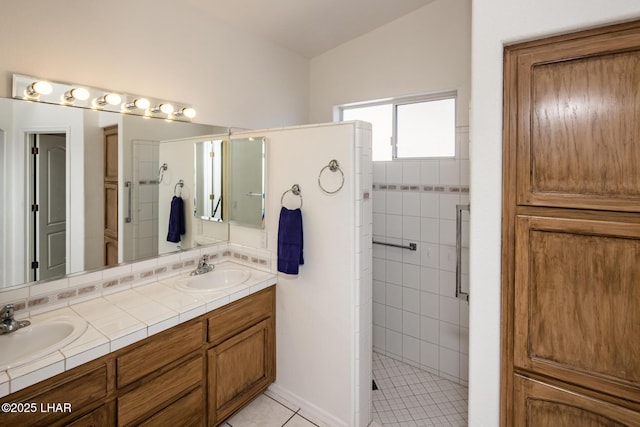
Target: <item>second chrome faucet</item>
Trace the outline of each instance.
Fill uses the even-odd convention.
[[[209,258],[208,255],[203,255],[200,259],[198,265],[196,269],[190,273],[191,276],[204,274],[209,272],[213,270],[214,269],[214,265],[208,263]]]

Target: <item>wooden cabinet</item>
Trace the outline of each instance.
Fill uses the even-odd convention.
[[[29,402],[37,405],[37,410],[31,413],[0,413],[0,425],[58,426],[71,425],[75,427],[94,426],[193,426],[218,425],[268,387],[275,379],[275,287],[268,288],[110,354],[1,399],[0,403],[9,402]],[[72,411],[40,411],[41,404],[70,403]]]
[[[208,412],[210,425],[218,425],[234,412],[267,388],[269,384],[275,380],[275,317],[274,313],[275,295],[274,288],[270,288],[217,311],[208,319],[209,331],[209,342],[216,344],[208,350]]]
[[[87,413],[100,406],[113,395],[113,364],[106,360],[98,360],[79,367],[38,384],[12,394],[0,400],[4,403],[19,403],[33,405],[28,412],[23,411],[13,412],[0,412],[0,425],[8,425],[51,426],[64,425],[79,417],[84,418]],[[88,415],[88,419],[94,416],[108,421],[113,418],[105,407],[97,412],[103,415]],[[52,404],[70,405],[70,411],[64,407],[60,408],[51,407]]]
[[[504,173],[502,283],[502,425],[579,425],[592,426],[639,425],[640,404],[640,228],[640,44],[640,21],[506,47],[505,51]]]

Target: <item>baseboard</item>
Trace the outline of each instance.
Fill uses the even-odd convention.
[[[310,421],[318,423],[322,427],[349,427],[349,424],[343,420],[339,419],[317,406],[279,386],[277,383],[273,383],[268,387],[268,392],[274,395],[275,398],[280,397],[289,402],[299,407],[300,407],[300,415],[310,419]]]

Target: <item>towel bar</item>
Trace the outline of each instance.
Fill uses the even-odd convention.
[[[462,292],[462,214],[463,210],[470,212],[470,204],[463,205],[459,203],[456,207],[456,285],[455,296],[457,298],[469,301],[469,292]]]
[[[394,247],[411,250],[412,251],[416,251],[417,249],[417,243],[410,243],[407,245],[402,245],[384,242],[376,241],[375,240],[371,243],[387,246]]]

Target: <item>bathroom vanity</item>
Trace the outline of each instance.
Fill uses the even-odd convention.
[[[11,403],[13,412],[1,411],[0,425],[54,426],[59,425],[86,426],[176,425],[193,426],[216,426],[268,387],[275,379],[275,278],[269,286],[194,318],[2,398],[1,404]]]

